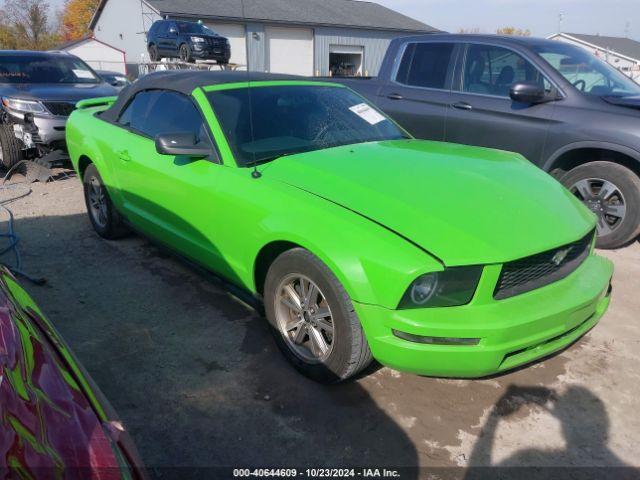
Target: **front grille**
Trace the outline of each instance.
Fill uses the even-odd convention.
[[[45,107],[54,115],[61,116],[69,116],[75,109],[75,103],[65,102],[44,102]]]
[[[220,38],[208,38],[209,44],[210,45],[217,48],[222,48],[226,46],[226,42],[224,39]]]
[[[499,300],[515,296],[544,286],[562,279],[577,269],[588,256],[595,231],[593,231],[584,237],[577,241],[562,247],[504,264],[494,293],[494,298]]]

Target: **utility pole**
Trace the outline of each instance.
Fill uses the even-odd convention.
[[[558,16],[558,33],[562,33],[562,26],[564,18],[564,14],[563,13],[559,13]]]
[[[627,21],[625,25],[625,36],[626,38],[630,38],[631,22],[629,21]]]

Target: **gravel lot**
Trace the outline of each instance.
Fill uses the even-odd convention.
[[[310,382],[292,370],[278,352],[262,318],[224,290],[143,239],[134,236],[114,243],[97,238],[86,216],[80,181],[71,178],[47,184],[34,184],[32,195],[11,204],[21,242],[25,269],[33,275],[47,277],[46,287],[22,282],[70,344],[123,419],[154,476],[167,477],[166,466],[419,466],[427,467],[483,465],[640,466],[640,243],[618,251],[601,252],[616,263],[612,307],[598,326],[570,349],[545,361],[507,375],[479,381],[468,381],[425,378],[381,368],[352,383],[329,388]]]

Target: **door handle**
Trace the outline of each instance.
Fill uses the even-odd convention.
[[[404,97],[401,95],[396,93],[392,93],[387,95],[387,98],[393,100],[403,100]]]
[[[127,162],[132,160],[132,159],[128,151],[126,150],[122,150],[124,151],[118,151],[117,154],[120,159],[120,160],[125,161]]]
[[[473,106],[468,103],[464,102],[458,102],[451,104],[452,107],[461,110],[473,110]]]

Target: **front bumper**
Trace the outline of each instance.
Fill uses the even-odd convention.
[[[34,143],[38,144],[50,145],[56,143],[63,143],[65,140],[65,127],[68,117],[58,116],[42,116],[34,115],[34,122],[38,129],[37,134],[32,135]],[[17,125],[24,125],[24,113],[7,110],[12,122]]]
[[[192,44],[192,55],[194,58],[206,60],[213,60],[225,62],[229,61],[231,54],[229,47],[215,47],[208,45]]]
[[[607,310],[610,300],[610,282],[613,272],[613,263],[601,257],[591,254],[580,267],[566,278],[536,290],[503,300],[493,300],[493,290],[500,271],[500,265],[486,266],[472,303],[461,307],[391,310],[376,306],[354,303],[373,355],[380,363],[399,370],[432,376],[468,378],[477,378],[506,371],[552,354],[573,343],[592,328]],[[444,338],[479,339],[478,345],[438,345],[417,343],[399,338],[393,334],[393,330],[418,336]]]

